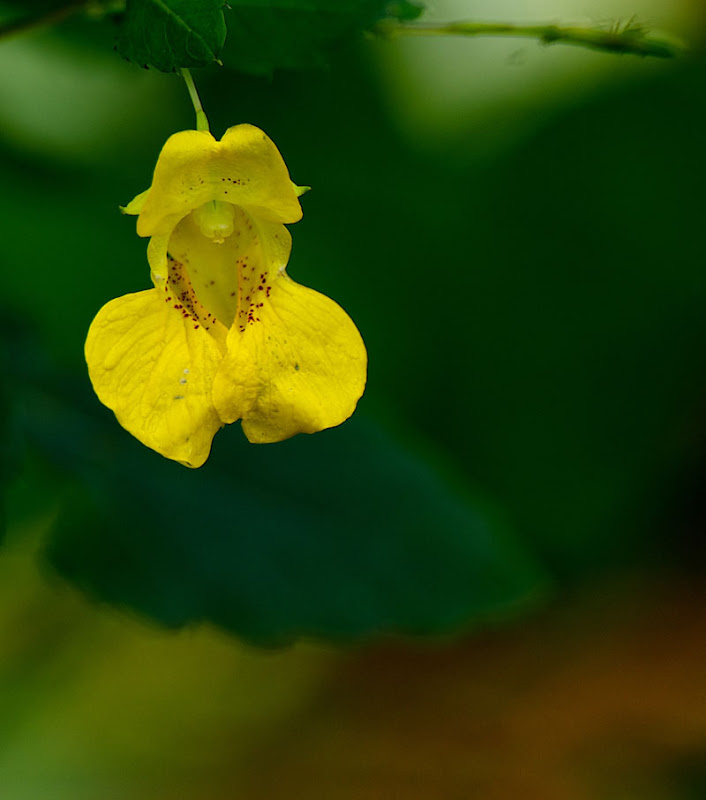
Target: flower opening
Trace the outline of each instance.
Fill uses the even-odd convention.
[[[203,205],[191,212],[203,235],[217,244],[221,244],[234,232],[234,206],[228,203],[214,200]]]

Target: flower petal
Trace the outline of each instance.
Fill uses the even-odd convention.
[[[90,377],[100,401],[113,410],[120,424],[143,443],[166,457],[192,467],[201,466],[208,457],[213,437],[222,424],[211,401],[211,388],[214,376],[222,359],[222,353],[215,340],[199,326],[186,323],[167,305],[157,288],[117,298],[100,309],[89,330],[85,350]]]
[[[128,215],[139,215],[141,211],[150,189],[146,189],[135,197],[125,206],[119,206],[121,213]]]
[[[343,309],[326,296],[296,283],[283,272],[273,284],[270,299],[258,312],[258,319],[242,332],[234,325],[227,338],[228,351],[215,377],[213,388],[214,403],[223,422],[231,422],[242,418],[244,433],[251,442],[260,443],[281,441],[301,432],[312,433],[340,424],[352,414],[365,386],[367,357],[363,342],[357,329]]]
[[[216,141],[210,133],[203,131],[182,131],[171,136],[163,147],[156,166],[152,183],[137,222],[137,231],[140,236],[167,235],[187,213],[215,199],[240,206],[254,215],[270,221],[291,223],[301,219],[302,214],[296,191],[280,153],[266,134],[254,126],[244,124],[228,128],[221,141]]]

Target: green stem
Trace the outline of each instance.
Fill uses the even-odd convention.
[[[546,45],[558,42],[587,47],[613,53],[669,58],[679,55],[683,48],[674,42],[654,37],[648,37],[645,30],[631,21],[621,27],[617,26],[613,29],[607,29],[554,25],[520,25],[508,23],[490,23],[460,22],[436,24],[428,23],[404,24],[384,21],[376,26],[375,31],[388,36],[435,36],[452,35],[476,37],[481,36],[505,36],[537,39]]]
[[[85,8],[89,5],[89,0],[80,0],[76,2],[71,2],[61,7],[43,11],[36,15],[30,14],[26,16],[0,23],[0,39],[5,38],[37,28],[49,26],[60,22]]]
[[[208,120],[204,111],[197,91],[192,77],[188,69],[182,68],[180,72],[186,84],[196,115],[197,124],[196,126],[197,130],[202,131],[210,132],[210,128]]]

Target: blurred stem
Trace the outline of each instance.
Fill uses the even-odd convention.
[[[373,30],[387,36],[498,36],[534,38],[547,45],[559,42],[597,49],[606,52],[668,58],[678,56],[684,49],[675,42],[647,35],[647,31],[632,20],[609,29],[563,26],[554,24],[544,25],[520,25],[508,23],[481,23],[471,22],[403,24],[385,21],[378,24]]]
[[[89,0],[75,0],[64,5],[26,15],[0,24],[0,39],[29,31],[33,29],[56,24],[89,6]]]
[[[197,91],[192,77],[188,69],[182,68],[180,72],[185,82],[195,110],[197,123],[196,130],[210,132],[210,128],[208,120],[204,111]]]

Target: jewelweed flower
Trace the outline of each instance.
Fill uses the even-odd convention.
[[[147,446],[190,467],[200,467],[209,456],[212,438],[222,425],[241,419],[245,436],[253,443],[278,442],[301,432],[312,433],[340,424],[352,414],[365,386],[367,358],[361,336],[349,316],[331,299],[290,279],[285,270],[291,250],[291,236],[284,224],[297,222],[302,216],[299,193],[275,144],[258,128],[245,124],[231,127],[219,142],[207,131],[188,130],[171,135],[161,151],[150,188],[126,206],[125,213],[137,215],[137,234],[150,238],[147,251],[154,288],[113,299],[100,310],[90,326],[85,347],[89,375],[99,399],[114,412],[121,425]]]

